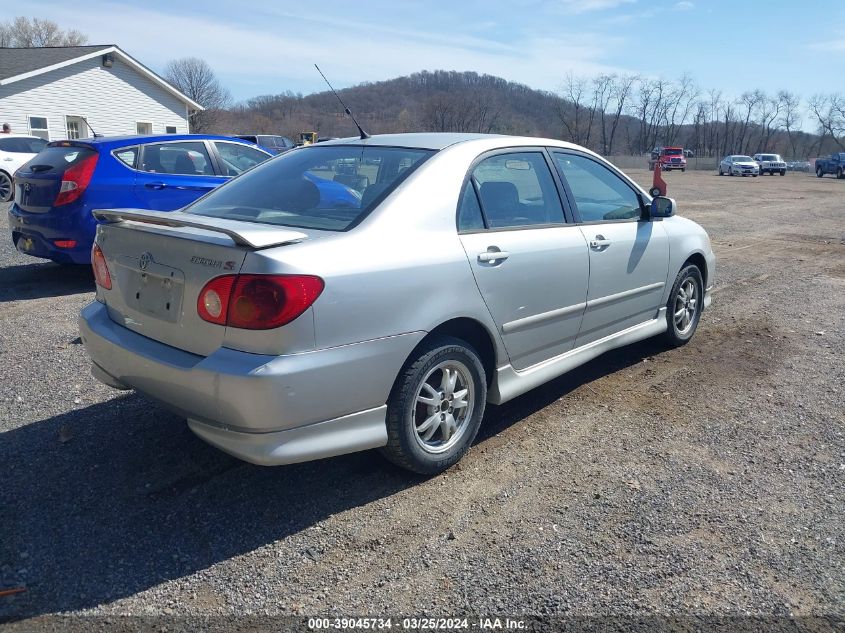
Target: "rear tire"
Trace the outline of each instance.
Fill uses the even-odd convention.
[[[477,434],[485,410],[487,391],[486,375],[478,353],[466,342],[453,337],[437,336],[424,343],[406,363],[396,380],[387,403],[387,424],[388,444],[380,450],[388,460],[401,467],[416,473],[430,475],[445,471],[463,457]]]
[[[0,171],[0,203],[8,202],[12,200],[14,193],[14,189],[12,180],[10,176],[4,172]]]
[[[693,336],[697,328],[703,308],[704,286],[701,272],[696,265],[691,264],[684,267],[677,276],[668,300],[666,308],[667,329],[663,336],[665,342],[672,347],[678,347],[687,343]]]

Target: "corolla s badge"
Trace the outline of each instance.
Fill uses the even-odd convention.
[[[139,268],[142,270],[146,270],[150,262],[154,262],[153,257],[150,252],[144,252],[139,259]]]

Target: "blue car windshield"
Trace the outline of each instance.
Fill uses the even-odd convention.
[[[343,231],[355,225],[409,174],[433,154],[433,150],[353,145],[309,146],[287,152],[252,169],[200,199],[187,208],[186,212],[204,216],[292,227]]]

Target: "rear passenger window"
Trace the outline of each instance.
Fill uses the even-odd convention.
[[[564,216],[562,206],[550,172],[543,155],[537,151],[495,155],[480,162],[473,171],[472,176],[478,185],[481,206],[490,228],[510,227],[564,223]]]
[[[144,146],[141,170],[147,172],[167,174],[192,175],[215,175],[204,142],[177,142],[174,143],[151,144]]]
[[[458,211],[458,231],[467,231],[480,230],[485,228],[482,213],[475,190],[471,182],[466,182]]]
[[[554,157],[557,165],[572,191],[582,222],[588,222],[639,219],[641,215],[640,201],[635,191],[617,175],[608,168],[593,160],[584,156],[555,152]]]

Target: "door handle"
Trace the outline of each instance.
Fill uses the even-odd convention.
[[[159,182],[150,182],[152,183],[147,183],[146,182],[145,187],[149,189],[159,190],[163,189],[167,186],[165,183]]]
[[[605,239],[603,235],[596,235],[594,239],[589,242],[590,248],[597,250],[601,250],[610,246],[612,241]]]
[[[479,262],[487,263],[500,261],[504,261],[509,257],[509,253],[507,252],[496,250],[491,250],[489,248],[487,252],[479,253],[477,257]]]

